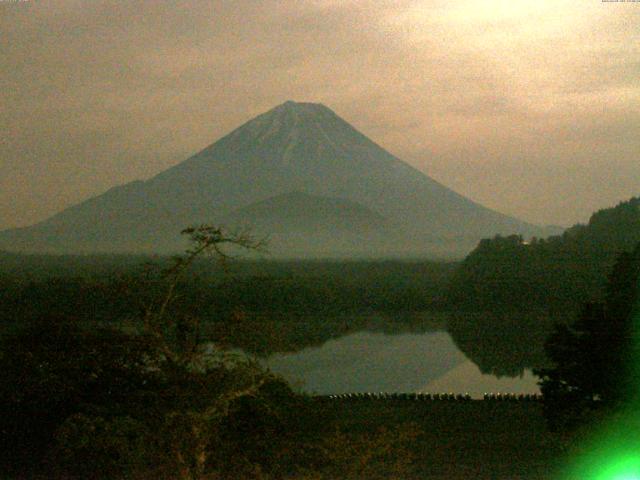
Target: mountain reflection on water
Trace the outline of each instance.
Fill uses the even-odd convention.
[[[493,375],[485,374],[456,346],[449,333],[439,328],[433,328],[420,332],[403,332],[393,333],[387,328],[385,333],[379,332],[380,323],[371,332],[366,329],[328,340],[320,346],[307,347],[295,353],[277,353],[269,356],[263,361],[273,372],[281,375],[303,391],[316,394],[334,394],[354,392],[440,392],[469,393],[478,399],[485,392],[524,393],[538,393],[537,379],[521,366],[512,370],[521,372],[520,376],[499,378]],[[408,330],[417,330],[415,326]]]

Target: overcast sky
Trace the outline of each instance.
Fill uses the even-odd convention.
[[[482,204],[535,223],[568,225],[588,219],[589,213],[640,193],[640,2],[603,2],[599,0],[296,0],[112,0],[0,0],[0,228],[30,224],[115,185],[149,177],[183,160],[242,123],[286,100],[322,102],[379,144],[440,182]]]

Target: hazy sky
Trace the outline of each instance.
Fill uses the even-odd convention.
[[[129,0],[0,0],[0,228],[29,224],[118,184],[148,177],[183,160],[250,118],[288,99],[324,103],[379,144],[447,186],[490,207],[536,223],[565,225],[587,220],[590,212],[640,193],[640,2],[603,2],[599,0],[362,0]]]

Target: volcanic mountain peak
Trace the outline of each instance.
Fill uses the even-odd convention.
[[[288,100],[283,103],[271,109],[270,112],[279,111],[285,111],[297,113],[315,113],[325,111],[331,112],[331,110],[322,103],[304,102],[297,102],[292,100]]]
[[[314,103],[305,103],[288,101],[275,107],[244,124],[230,134],[230,136],[235,136],[245,131],[251,131],[257,133],[263,136],[270,131],[283,128],[290,129],[304,127],[310,124],[318,124],[339,118],[334,112],[322,104]]]
[[[18,242],[26,249],[49,249],[59,251],[112,251],[157,249],[159,241],[166,239],[166,249],[178,246],[174,235],[186,226],[195,223],[216,223],[245,207],[292,192],[328,199],[340,199],[340,210],[348,209],[348,202],[354,202],[394,224],[403,237],[397,239],[398,250],[429,251],[436,243],[451,251],[470,250],[481,237],[513,233],[540,236],[540,229],[485,208],[445,187],[391,154],[369,139],[323,104],[288,101],[254,118],[190,158],[144,182],[137,182],[116,188],[68,209],[32,228],[0,233],[0,247]],[[319,201],[293,197],[297,206]],[[289,211],[278,202],[280,213]],[[381,229],[381,236],[388,236],[388,229]],[[369,248],[369,242],[362,241],[362,249]]]
[[[290,153],[294,147],[299,146],[306,149],[318,146],[324,149],[331,148],[338,150],[351,145],[361,145],[368,139],[330,109],[322,104],[287,101],[260,115],[239,127],[220,141],[204,150],[207,151],[219,143],[241,143],[254,142],[268,146],[272,145]],[[287,154],[281,160],[286,164],[293,159]]]

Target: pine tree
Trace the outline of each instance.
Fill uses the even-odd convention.
[[[640,372],[635,366],[640,352],[639,343],[639,320],[640,245],[631,253],[627,252],[620,254],[611,272],[603,301],[585,304],[576,322],[571,325],[558,325],[545,346],[546,353],[555,365],[551,368],[534,372],[541,378],[540,386],[545,400],[545,411],[548,419],[554,427],[566,426],[581,422],[596,408],[617,408],[637,399],[640,387]]]

